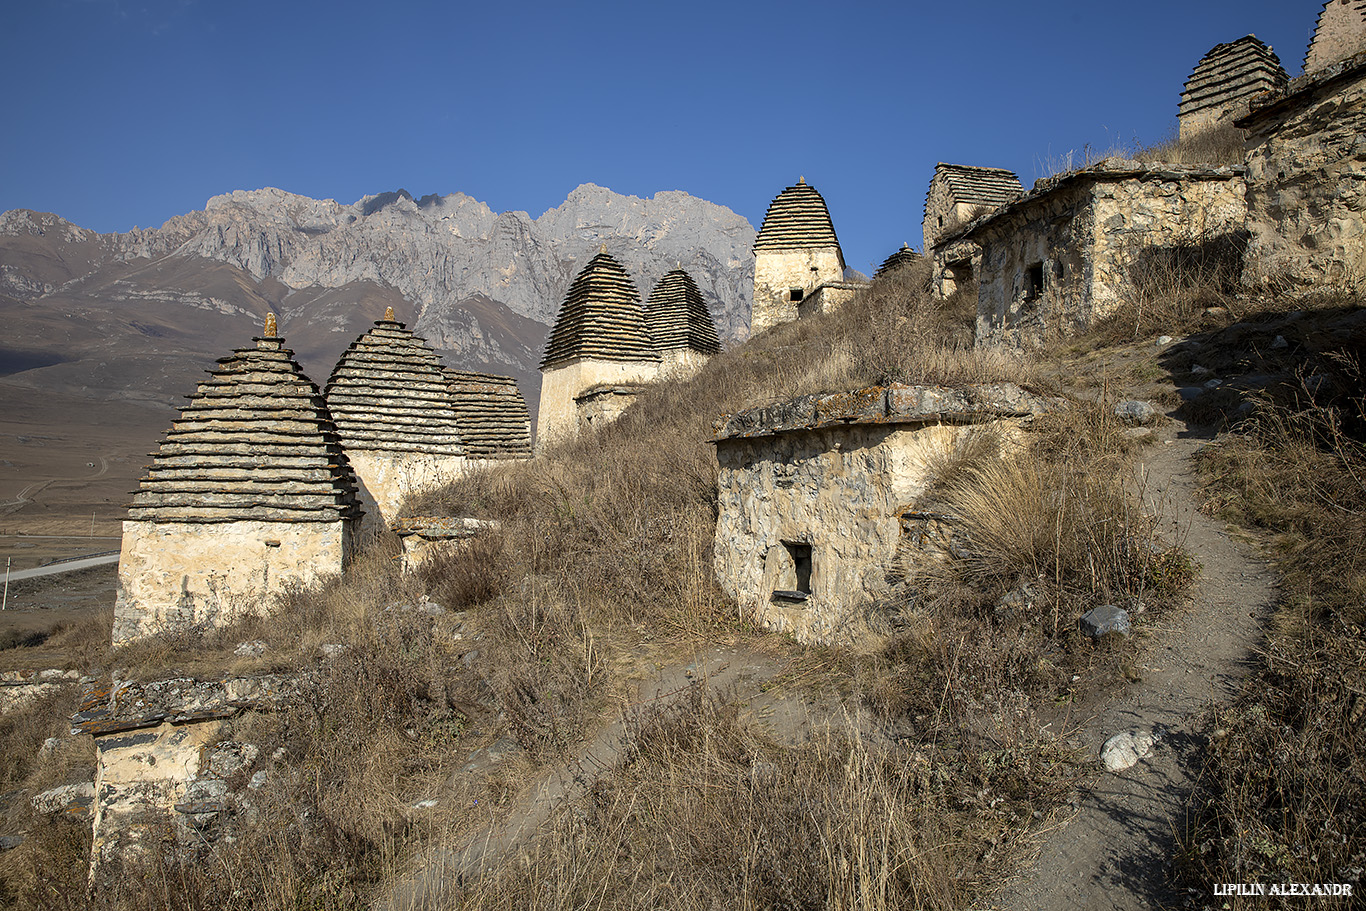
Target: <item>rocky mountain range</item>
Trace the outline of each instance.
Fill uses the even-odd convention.
[[[455,367],[515,375],[532,405],[539,390],[537,361],[553,318],[572,278],[602,244],[633,274],[643,299],[663,274],[680,263],[697,280],[723,338],[747,333],[755,231],[748,221],[727,208],[672,190],[642,200],[587,183],[575,189],[561,205],[533,219],[525,212],[499,212],[464,194],[415,198],[404,190],[368,196],[348,206],[268,188],[212,197],[203,210],[173,217],[159,228],[100,235],[52,215],[17,209],[0,215],[0,304],[12,329],[0,346],[0,375],[4,382],[77,394],[171,404],[193,388],[200,368],[250,339],[268,309],[280,315],[281,333],[320,386],[342,350],[390,305]]]

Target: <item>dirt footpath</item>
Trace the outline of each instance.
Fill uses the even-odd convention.
[[[1179,422],[1148,452],[1144,466],[1147,502],[1163,516],[1162,536],[1185,547],[1203,565],[1190,609],[1160,619],[1136,659],[1142,679],[1107,704],[1077,732],[1078,744],[1096,758],[1109,736],[1124,731],[1154,732],[1160,737],[1151,755],[1122,773],[1105,772],[1097,762],[1095,775],[1082,784],[1073,815],[1046,835],[1035,862],[987,902],[985,907],[1023,911],[1079,911],[1098,908],[1141,909],[1179,905],[1187,896],[1172,889],[1170,871],[1177,836],[1185,824],[1186,801],[1199,770],[1206,741],[1202,718],[1211,704],[1231,696],[1247,671],[1274,603],[1274,572],[1249,547],[1230,538],[1223,524],[1197,511],[1198,489],[1190,459],[1208,440]]]

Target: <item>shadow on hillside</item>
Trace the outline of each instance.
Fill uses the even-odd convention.
[[[1251,314],[1220,328],[1194,333],[1169,345],[1157,359],[1175,383],[1181,402],[1174,414],[1188,423],[1184,436],[1209,438],[1255,414],[1257,402],[1272,401],[1304,407],[1311,399],[1319,405],[1330,405],[1360,392],[1366,360],[1366,306],[1336,305],[1301,310]]]

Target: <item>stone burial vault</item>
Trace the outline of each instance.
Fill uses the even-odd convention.
[[[971,434],[989,429],[1007,442],[1021,419],[1047,410],[1050,404],[1009,384],[955,387],[893,385],[831,395],[808,396],[723,417],[714,428],[719,471],[715,571],[722,590],[735,599],[743,615],[772,630],[788,633],[803,642],[852,646],[878,632],[873,613],[876,602],[890,592],[889,575],[904,575],[925,560],[943,560],[950,552],[953,518],[920,511],[919,505],[941,469]]]
[[[306,584],[342,571],[354,552],[362,514],[353,475],[323,398],[277,335],[273,314],[253,347],[239,349],[219,361],[166,435],[135,495],[123,528],[113,635],[116,643],[179,628],[223,625],[248,612],[261,610],[272,594],[291,584]]]

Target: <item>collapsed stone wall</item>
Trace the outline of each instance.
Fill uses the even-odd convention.
[[[169,829],[182,848],[200,848],[213,841],[240,815],[250,819],[253,811],[251,792],[261,787],[279,757],[263,757],[255,745],[225,737],[225,721],[247,710],[273,710],[298,697],[301,678],[271,675],[204,681],[180,678],[143,683],[119,681],[88,685],[72,724],[72,733],[93,735],[97,751],[92,853],[92,885],[101,885],[101,865],[113,860],[136,861]]]
[[[1249,130],[1247,162],[1247,202],[1250,237],[1243,282],[1254,288],[1352,287],[1366,278],[1366,123],[1366,53],[1292,81],[1285,94],[1268,99],[1236,124]]]

